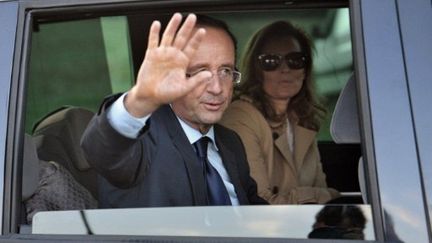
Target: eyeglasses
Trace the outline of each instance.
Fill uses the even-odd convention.
[[[262,54],[258,56],[258,58],[259,64],[262,70],[267,71],[273,71],[280,67],[283,59],[286,63],[289,68],[294,69],[304,69],[308,61],[308,58],[306,54],[302,52],[292,52],[282,56],[284,55],[272,54]]]
[[[239,84],[241,80],[241,73],[230,68],[224,67],[217,70],[217,75],[219,79],[220,80],[224,82],[231,82],[235,84]],[[208,71],[208,69],[202,68],[203,69],[199,69],[186,74],[187,79],[188,78],[193,76],[203,71]]]

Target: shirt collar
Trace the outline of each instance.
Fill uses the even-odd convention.
[[[214,131],[214,126],[211,126],[209,130],[206,134],[202,134],[197,130],[188,125],[187,123],[183,121],[180,117],[176,116],[180,124],[188,139],[191,145],[192,144],[193,144],[201,138],[201,137],[206,136],[211,140],[213,145],[215,146],[216,150],[218,150],[217,146],[216,145]]]

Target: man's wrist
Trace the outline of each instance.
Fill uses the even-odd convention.
[[[127,110],[129,114],[136,118],[140,118],[148,116],[150,114],[159,107],[159,104],[156,104],[153,99],[145,98],[137,98],[137,96],[133,87],[126,95],[124,98],[123,102],[125,110]]]
[[[145,124],[149,117],[150,117],[151,113],[145,116],[137,118],[128,112],[124,104],[124,100],[127,95],[127,92],[121,96],[108,108],[107,113],[107,117],[111,126],[118,132],[123,135],[129,138],[137,138],[140,131]]]

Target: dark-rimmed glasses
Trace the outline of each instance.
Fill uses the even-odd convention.
[[[262,54],[258,56],[258,61],[260,66],[262,70],[267,71],[273,71],[277,69],[281,66],[283,59],[286,63],[289,68],[294,69],[301,69],[305,68],[308,61],[308,58],[306,54],[302,52],[292,52],[285,55],[273,54]]]

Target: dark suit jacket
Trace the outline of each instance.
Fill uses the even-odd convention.
[[[153,112],[137,139],[130,139],[123,136],[111,127],[106,116],[105,107],[110,105],[118,96],[114,96],[105,101],[101,109],[90,122],[81,140],[81,145],[85,152],[88,162],[105,178],[101,180],[99,191],[100,207],[142,207],[207,205],[205,184],[202,169],[194,150],[170,106],[166,105]],[[235,188],[239,202],[243,205],[252,204],[267,204],[264,200],[257,195],[257,189],[255,181],[249,176],[249,169],[243,145],[235,132],[219,125],[215,125],[215,139],[225,167]]]

